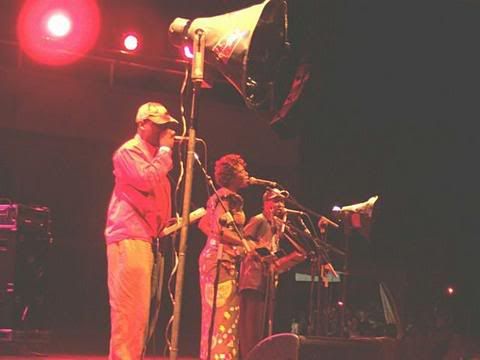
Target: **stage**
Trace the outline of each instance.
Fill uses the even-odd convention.
[[[89,355],[61,354],[32,354],[28,355],[23,354],[13,355],[4,356],[0,355],[1,360],[20,360],[18,359],[27,360],[39,360],[43,359],[54,360],[104,360],[109,357],[106,355]],[[145,359],[165,360],[169,357],[147,356]],[[178,357],[178,360],[197,360],[197,358],[189,357]]]
[[[320,358],[326,360],[348,360],[353,359],[384,360],[437,359],[441,358],[448,359],[480,359],[480,338],[465,336],[451,332],[425,333],[413,330],[401,340],[385,337],[354,337],[348,338],[297,335],[290,333],[281,333],[275,334],[261,341],[248,356],[245,360],[265,360],[269,359],[284,360],[292,359],[311,360]],[[97,344],[94,338],[66,338],[59,339],[58,336],[48,342],[30,338],[30,341],[0,341],[0,360],[7,360],[108,360],[108,343],[102,340]],[[191,360],[198,359],[197,354],[191,349],[193,344],[187,340],[182,346],[178,360]],[[149,348],[145,360],[167,360],[164,348],[158,346]]]

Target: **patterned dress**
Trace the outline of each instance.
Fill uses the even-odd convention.
[[[236,246],[220,242],[223,230],[228,229],[233,229],[231,218],[241,231],[246,218],[243,209],[243,200],[241,196],[225,188],[220,188],[218,192],[222,201],[230,212],[232,217],[225,213],[215,194],[207,201],[207,214],[205,218],[209,226],[209,234],[204,248],[199,259],[199,267],[202,304],[202,315],[200,356],[201,360],[208,360],[208,351],[209,339],[211,343],[210,360],[233,360],[239,358],[238,340],[239,300],[237,274],[238,250]],[[213,302],[217,272],[218,272],[218,283],[216,303]]]

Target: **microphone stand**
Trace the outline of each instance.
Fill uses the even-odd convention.
[[[265,295],[264,300],[265,304],[264,315],[262,320],[263,330],[263,334],[265,334],[265,324],[267,331],[267,337],[271,336],[273,333],[273,326],[274,310],[276,302],[276,286],[278,275],[275,269],[273,260],[268,263],[268,272],[265,290]],[[282,236],[284,236],[293,244],[298,248],[300,246],[285,233],[287,213],[284,213],[280,222],[280,228],[275,224],[276,232],[273,236],[271,247],[273,249],[279,245],[279,241]],[[279,218],[274,215],[273,216],[274,220]],[[278,241],[276,246],[272,243]]]
[[[212,311],[210,321],[208,340],[207,360],[210,360],[211,352],[211,347],[213,335],[214,321],[216,310],[219,280],[220,276],[220,268],[221,258],[223,250],[223,244],[219,243],[219,249],[217,255],[216,270],[213,287],[213,292]],[[217,201],[222,207],[225,213],[229,213],[229,209],[227,209],[220,196],[217,190],[211,177],[207,172],[203,165],[195,153],[195,158],[206,179],[208,184],[214,193],[217,199]],[[244,239],[238,227],[234,221],[232,221],[234,232],[239,236],[248,252],[250,249],[248,245]]]
[[[314,242],[314,251],[310,251],[310,283],[309,306],[310,311],[308,320],[309,324],[308,329],[308,335],[325,335],[321,333],[323,329],[319,326],[321,322],[322,315],[321,305],[322,307],[322,286],[321,284],[323,279],[322,275],[322,265],[330,263],[330,260],[327,253],[324,248],[321,247],[320,243]],[[318,277],[318,283],[315,282],[315,277]],[[317,300],[314,308],[314,297]],[[322,238],[322,243],[325,241]]]
[[[328,280],[326,277],[325,271],[326,265],[324,264],[320,264],[320,260],[317,268],[319,272],[318,276],[317,295],[317,312],[315,320],[315,335],[328,335],[328,314],[325,313],[325,305],[328,305],[328,286],[329,288]],[[320,238],[322,242],[326,243],[327,239],[327,227],[323,227],[325,228],[320,228]],[[325,260],[327,260],[327,264],[329,264],[328,258],[325,255]],[[335,273],[335,271],[332,266],[333,273]],[[321,291],[323,287],[325,291]]]
[[[342,250],[316,237],[311,234],[308,233],[287,221],[288,222],[285,222],[287,230],[299,233],[304,237],[310,240],[315,246],[315,248],[325,249],[327,251],[331,251],[339,255],[344,256],[346,253]]]
[[[268,262],[268,274],[266,280],[265,293],[264,300],[265,304],[264,305],[263,316],[261,320],[262,328],[262,335],[265,335],[265,327],[267,332],[266,337],[271,336],[273,332],[273,317],[274,313],[275,301],[276,293],[275,295],[276,285],[276,274],[273,262]]]
[[[349,269],[350,263],[349,265],[350,239],[350,235],[347,231],[345,226],[346,222],[344,220],[343,225],[343,246],[347,254],[344,258],[343,267],[342,271],[346,274],[350,274]],[[346,304],[348,289],[349,276],[344,276],[343,280],[341,284],[341,301]],[[345,331],[345,311],[343,305],[340,310],[339,318],[340,328],[340,336],[344,337],[347,335]]]
[[[334,252],[340,255],[345,255],[345,252],[327,243],[325,238],[319,239],[303,229],[297,227],[289,222],[284,221],[283,224],[285,225],[285,229],[289,232],[298,233],[310,240],[310,241],[314,246],[314,250],[310,252],[310,260],[311,264],[310,271],[311,280],[309,294],[309,317],[307,331],[307,335],[317,335],[318,329],[319,328],[318,324],[320,316],[318,313],[321,305],[320,300],[320,284],[321,278],[320,267],[326,264],[330,264],[330,260],[328,255],[328,251]],[[318,275],[318,286],[315,292],[315,275]],[[315,311],[314,307],[314,294],[316,293],[317,302]],[[332,266],[331,270],[336,274],[336,273]],[[283,219],[276,218],[280,221]],[[317,316],[315,316],[315,312],[317,312]]]
[[[339,225],[327,217],[323,215],[318,213],[311,209],[306,207],[301,204],[290,194],[289,195],[285,200],[290,203],[299,208],[305,212],[325,221],[330,225],[331,225],[336,228],[339,228]]]
[[[311,254],[311,282],[309,302],[312,310],[309,317],[311,335],[326,335],[325,333],[326,323],[324,322],[322,327],[320,326],[325,317],[323,316],[322,301],[322,296],[325,292],[322,292],[322,287],[328,287],[328,282],[324,282],[324,273],[323,273],[325,264],[329,264],[330,262],[327,252],[316,243],[315,244],[315,249]],[[315,309],[313,309],[314,295],[316,292],[316,304]],[[315,276],[318,276],[318,282],[315,290]],[[321,242],[325,243],[326,238],[322,236]]]
[[[205,34],[203,30],[196,29],[194,39],[194,57],[192,61],[192,66],[191,79],[193,84],[192,95],[190,110],[190,122],[188,130],[188,140],[186,162],[184,192],[183,196],[182,219],[179,246],[178,265],[175,288],[175,295],[170,351],[170,360],[176,360],[178,353],[178,346],[183,290],[183,285],[185,269],[185,259],[187,247],[187,241],[193,178],[193,165],[196,137],[196,127],[198,119],[198,109],[197,98],[200,94],[203,75],[205,44]]]

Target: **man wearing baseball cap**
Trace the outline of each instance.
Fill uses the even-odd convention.
[[[135,136],[117,149],[113,156],[113,170],[115,183],[108,209],[105,233],[107,248],[109,300],[111,312],[110,360],[140,359],[144,356],[152,290],[151,286],[154,257],[158,252],[153,250],[158,244],[158,236],[171,216],[171,192],[170,183],[167,175],[172,168],[172,148],[174,144],[175,129],[179,122],[168,114],[166,107],[157,102],[147,102],[139,107],[136,118],[137,130]]]
[[[269,263],[262,260],[254,253],[246,256],[243,260],[241,266],[239,282],[240,296],[241,294],[239,327],[240,349],[241,358],[245,358],[252,348],[265,337],[268,318],[268,304],[265,299],[273,294],[267,294],[269,290],[268,281],[272,281],[270,271]],[[274,217],[282,217],[285,206],[285,200],[288,196],[287,192],[274,188],[266,190],[263,195],[263,211],[250,219],[244,229],[244,235],[257,243],[257,248],[263,248],[273,254],[279,250],[279,225]]]

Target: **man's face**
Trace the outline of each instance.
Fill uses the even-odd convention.
[[[264,215],[270,220],[274,217],[272,216],[281,217],[283,214],[283,210],[285,207],[284,200],[281,198],[272,198],[274,199],[266,200],[264,202]]]
[[[141,125],[142,133],[142,138],[148,142],[152,145],[156,147],[161,146],[167,146],[173,148],[174,138],[176,131],[165,124],[156,124],[149,120],[145,120]]]
[[[232,178],[232,184],[234,187],[239,189],[244,188],[248,186],[248,182],[249,176],[248,172],[244,166],[242,165],[237,165],[235,168],[235,176],[233,180]]]
[[[174,139],[176,132],[173,127],[169,127],[167,126],[160,129],[158,140],[159,138],[159,146],[168,146],[169,148],[173,148],[174,144]]]

